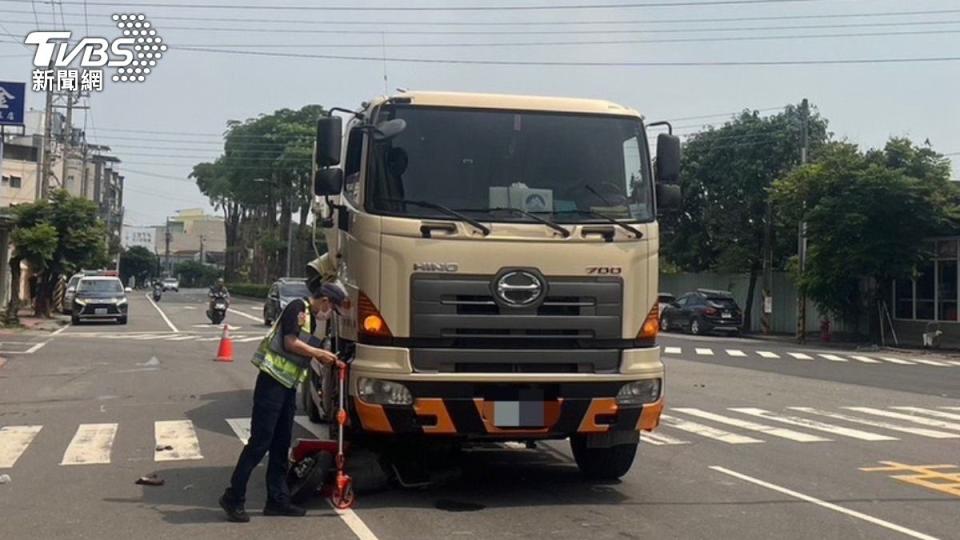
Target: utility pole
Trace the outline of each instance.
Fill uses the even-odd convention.
[[[172,274],[172,270],[170,266],[170,244],[171,240],[170,225],[169,215],[166,219],[165,234],[165,263],[164,265],[167,272]]]
[[[806,165],[808,161],[809,145],[809,136],[808,132],[809,116],[809,107],[808,100],[804,98],[801,104],[801,165]],[[800,275],[804,276],[806,261],[806,233],[805,206],[802,211],[798,232],[798,254]],[[798,310],[797,333],[797,341],[801,344],[805,343],[806,337],[806,296],[802,293],[798,286]]]
[[[40,172],[38,186],[39,184],[38,199],[44,199],[47,197],[49,190],[50,177],[52,173],[52,144],[53,96],[53,89],[48,85],[45,98],[44,123],[44,130],[42,156],[43,166]]]
[[[204,258],[204,242],[205,240],[204,235],[200,234],[200,243],[199,260],[200,264],[204,264],[205,263]]]
[[[286,262],[285,276],[289,277],[292,276],[291,272],[293,241],[294,236],[293,229],[293,217],[295,202],[295,192],[292,189],[289,204],[289,218],[287,239]]]
[[[766,204],[766,221],[763,240],[762,285],[761,325],[763,334],[767,335],[771,333],[772,325],[772,310],[773,306],[772,289],[772,268],[773,219],[772,204],[769,192]]]
[[[74,100],[72,92],[67,91],[66,94],[66,108],[65,123],[62,135],[63,139],[62,152],[62,171],[60,176],[61,182],[61,187],[66,188],[66,183],[68,176],[68,166],[70,151],[73,142],[72,123]]]

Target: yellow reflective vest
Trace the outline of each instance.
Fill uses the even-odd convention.
[[[260,343],[252,359],[252,363],[259,369],[271,376],[287,388],[293,388],[306,379],[311,359],[287,352],[285,350],[281,333],[281,321],[278,317],[271,330]],[[308,301],[300,299],[304,304],[307,316],[301,326],[298,338],[305,342],[309,342],[312,336],[310,331],[312,326],[313,316]]]

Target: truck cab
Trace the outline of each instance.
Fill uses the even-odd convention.
[[[679,140],[665,133],[659,134],[656,173],[651,165],[643,116],[632,109],[599,100],[427,92],[407,92],[366,102],[360,109],[319,119],[314,159],[317,222],[323,227],[337,275],[351,296],[351,308],[336,321],[335,344],[352,354],[349,388],[351,427],[369,437],[473,441],[569,439],[579,467],[591,478],[618,478],[630,470],[641,432],[657,427],[664,400],[664,368],[656,342],[658,327],[658,207],[678,202]],[[310,397],[321,403],[323,370],[311,372]]]

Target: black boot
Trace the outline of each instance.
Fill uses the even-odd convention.
[[[220,498],[219,500],[219,504],[226,514],[229,522],[246,523],[250,521],[248,514],[246,513],[242,502],[237,502],[228,488]]]
[[[280,503],[278,502],[268,501],[265,506],[263,512],[264,516],[276,516],[301,517],[306,515],[306,509],[295,505],[289,502]]]

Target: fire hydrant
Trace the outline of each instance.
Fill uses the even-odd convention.
[[[829,319],[822,319],[820,325],[820,340],[823,342],[831,342],[831,324]]]

